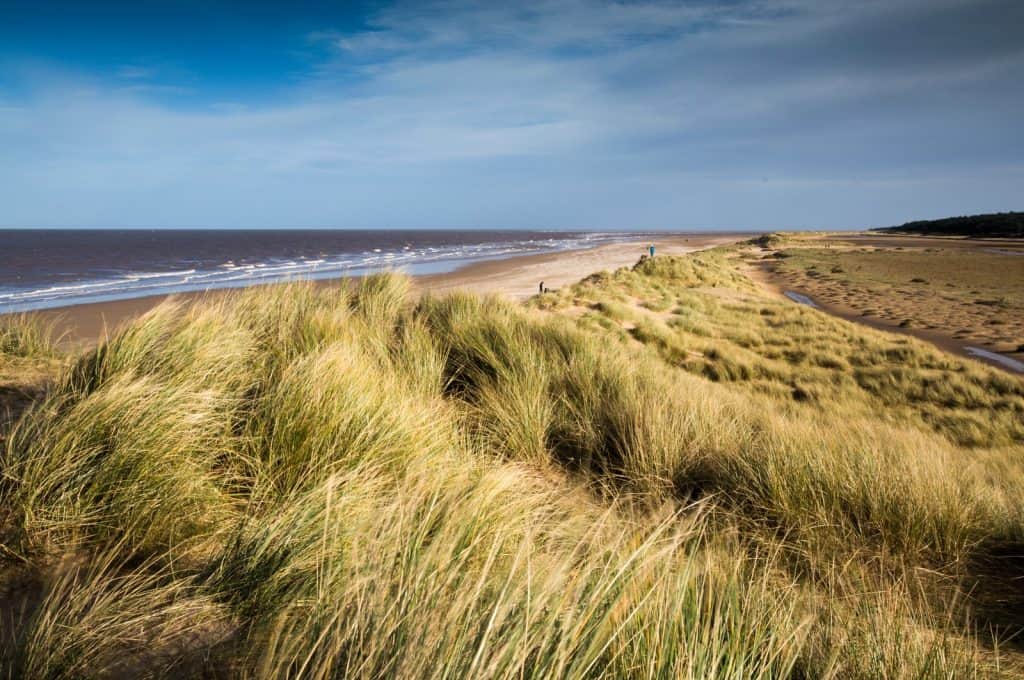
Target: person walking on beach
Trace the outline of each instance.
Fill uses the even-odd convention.
[[[539,293],[542,294],[544,293],[544,283],[542,280],[539,284]]]
[[[652,243],[649,247],[649,254],[651,258],[653,258],[655,254],[655,247]]]

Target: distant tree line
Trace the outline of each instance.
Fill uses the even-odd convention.
[[[937,235],[956,235],[972,237],[999,237],[1024,238],[1024,211],[952,217],[935,220],[925,220],[908,222],[902,225],[876,229],[873,231],[896,233],[911,233]]]

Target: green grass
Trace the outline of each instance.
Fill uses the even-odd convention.
[[[467,294],[414,299],[403,276],[375,275],[346,290],[292,284],[248,290],[190,305],[168,302],[67,365],[7,431],[0,460],[0,667],[6,675],[57,678],[209,673],[219,677],[974,677],[999,675],[1004,636],[973,604],[992,590],[981,568],[1024,541],[1019,384],[930,350],[762,297],[723,250],[685,258],[659,257],[523,304]]]

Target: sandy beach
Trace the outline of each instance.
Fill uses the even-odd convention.
[[[574,282],[592,273],[631,265],[647,252],[650,241],[637,240],[584,249],[515,257],[471,263],[449,273],[418,276],[413,280],[420,290],[441,293],[462,289],[482,293],[494,293],[517,299],[525,299],[536,292],[541,281],[551,290]],[[29,313],[44,321],[54,323],[64,342],[70,345],[85,345],[96,341],[123,324],[147,312],[169,297],[165,294],[138,298],[91,303],[48,309]],[[719,233],[715,234],[684,234],[668,236],[654,242],[657,254],[676,255],[725,244],[749,237],[749,234]],[[173,297],[184,300],[205,296],[226,294],[229,288],[210,291],[179,294]],[[347,279],[318,280],[317,285],[338,285]]]

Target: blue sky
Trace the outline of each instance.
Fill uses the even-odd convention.
[[[610,2],[567,0],[516,3],[424,2],[32,2],[0,0],[0,226],[124,227],[601,228],[619,229],[838,228],[885,225],[920,218],[1024,208],[1024,4],[1018,0],[736,0],[729,2]]]

